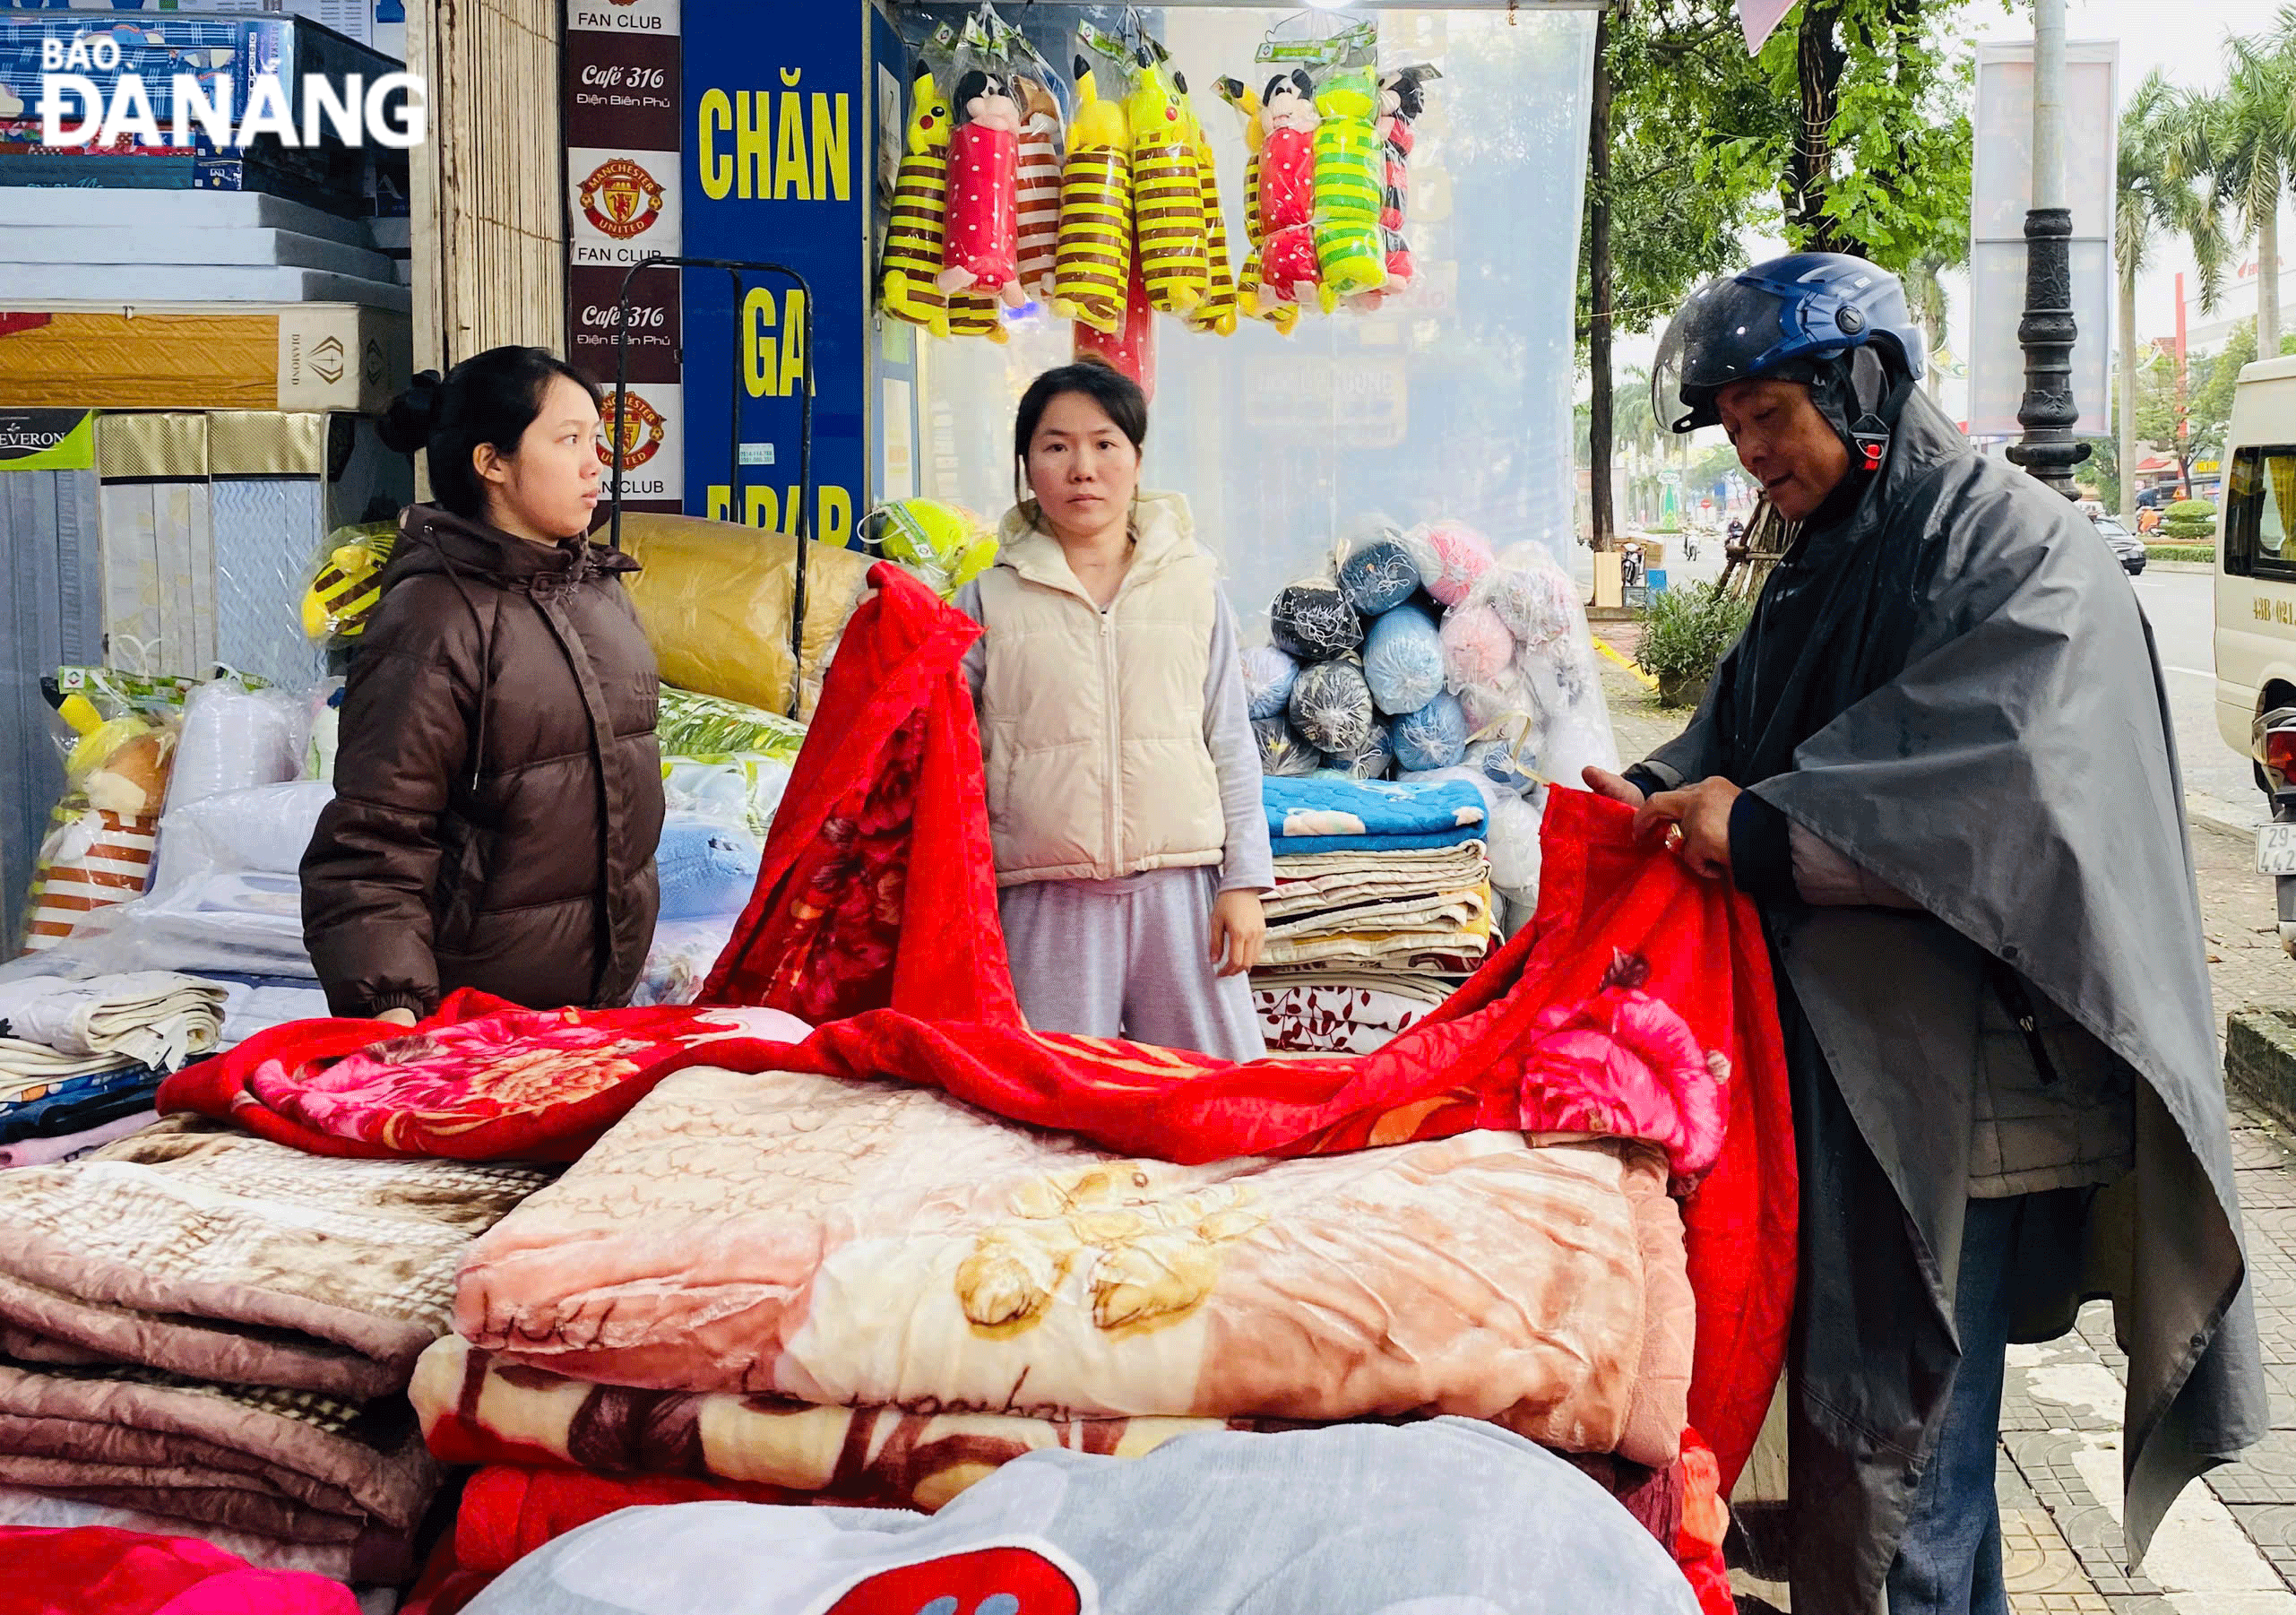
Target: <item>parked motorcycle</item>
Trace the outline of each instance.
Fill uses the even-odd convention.
[[[2277,930],[2283,947],[2296,956],[2296,706],[2283,706],[2261,713],[2254,721],[2252,753],[2258,782],[2270,803],[2272,822],[2257,829],[2257,871],[2275,877]]]

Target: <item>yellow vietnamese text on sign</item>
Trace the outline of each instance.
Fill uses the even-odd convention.
[[[703,192],[711,200],[848,202],[852,194],[851,96],[843,91],[832,95],[798,90],[803,70],[781,69],[780,91],[707,89],[699,99],[697,115],[698,172]]]
[[[781,489],[745,484],[743,524],[794,537],[795,515],[801,504],[799,486],[791,484]],[[842,486],[824,486],[816,488],[816,512],[812,535],[813,540],[833,547],[842,547],[851,533],[853,504],[850,490]],[[730,486],[712,483],[708,489],[708,516],[712,521],[732,521]]]
[[[2285,626],[2296,626],[2296,601],[2287,598],[2274,599],[2258,596],[2252,599],[2252,615],[2257,621],[2274,622]]]
[[[776,334],[777,312],[774,293],[765,287],[750,288],[744,297],[739,329],[745,385],[749,397],[795,397],[805,375],[804,325],[804,293],[791,288],[785,292],[780,307],[778,341]]]

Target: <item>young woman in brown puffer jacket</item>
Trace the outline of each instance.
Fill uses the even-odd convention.
[[[301,864],[306,939],[334,1014],[413,1023],[455,988],[473,987],[533,1008],[623,1004],[638,980],[660,908],[654,858],[664,808],[654,728],[660,691],[656,663],[620,579],[635,563],[586,540],[600,491],[599,395],[589,381],[540,349],[500,347],[463,361],[443,380],[427,372],[385,416],[384,441],[402,452],[426,446],[436,505],[410,507],[344,695],[332,800]]]

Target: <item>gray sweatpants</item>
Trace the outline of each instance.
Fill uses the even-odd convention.
[[[1047,881],[1009,886],[999,892],[1000,911],[1017,998],[1030,1025],[1037,1030],[1137,1041],[1237,1060],[1258,1059],[1266,1052],[1247,976],[1219,978],[1210,958],[1210,913],[1217,894],[1218,870],[1207,867],[1155,870],[1113,881]]]

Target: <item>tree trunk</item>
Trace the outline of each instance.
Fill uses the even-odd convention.
[[[2136,278],[2133,271],[2124,270],[2120,274],[2119,319],[2119,396],[2117,416],[2120,515],[2123,522],[2134,529],[2136,507],[2135,504],[2136,338],[2135,330],[2136,312]]]
[[[1836,0],[1804,0],[1800,24],[1798,59],[1800,115],[1783,196],[1785,218],[1790,229],[1800,232],[1801,250],[1862,253],[1861,245],[1843,238],[1828,207],[1831,170],[1831,125],[1838,111],[1840,84],[1848,58],[1835,39]]]
[[[1591,377],[1590,419],[1590,502],[1592,548],[1599,552],[1610,547],[1615,531],[1612,494],[1613,419],[1612,313],[1613,281],[1610,251],[1610,142],[1613,90],[1608,56],[1610,17],[1608,5],[1598,13],[1591,105],[1588,170],[1589,212],[1588,239],[1590,299],[1589,351]]]
[[[2257,328],[2258,359],[2279,358],[2281,334],[2279,296],[2280,272],[2278,245],[2277,195],[2273,208],[2265,213],[2258,230],[2258,305]]]

